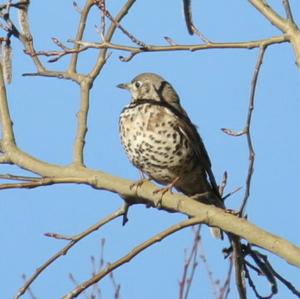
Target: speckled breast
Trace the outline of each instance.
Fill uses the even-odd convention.
[[[143,103],[141,104],[132,104],[124,108],[120,116],[119,125],[121,140],[129,159],[135,166],[155,180],[161,183],[165,184],[169,183],[177,177],[181,177],[188,173],[193,167],[193,158],[194,154],[190,146],[188,141],[184,135],[179,129],[177,117],[165,107],[158,105],[154,105],[150,103]]]

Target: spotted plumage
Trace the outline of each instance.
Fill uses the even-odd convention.
[[[166,185],[174,182],[174,187],[179,191],[189,196],[193,196],[199,194],[208,193],[207,202],[223,208],[223,202],[219,196],[218,189],[215,179],[211,170],[211,163],[201,138],[198,133],[196,128],[192,123],[180,104],[178,95],[172,86],[160,76],[150,73],[145,73],[139,75],[133,79],[131,83],[117,85],[118,87],[127,89],[131,92],[132,98],[130,104],[125,107],[121,113],[119,123],[120,134],[122,143],[129,159],[135,166],[152,179],[161,184]]]

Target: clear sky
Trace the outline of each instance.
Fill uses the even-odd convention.
[[[130,98],[129,94],[115,87],[118,83],[130,81],[135,75],[144,72],[155,72],[166,78],[176,89],[187,112],[198,127],[212,161],[215,176],[219,182],[225,169],[229,174],[227,192],[244,185],[248,164],[248,151],[245,137],[233,138],[222,133],[220,128],[242,129],[246,117],[251,81],[258,50],[211,50],[196,52],[145,53],[137,56],[126,64],[117,58],[125,53],[115,51],[95,82],[91,97],[87,139],[85,150],[86,165],[91,168],[106,171],[114,175],[134,180],[138,179],[138,172],[128,161],[120,144],[118,129],[118,115]],[[293,51],[289,43],[268,47],[259,79],[253,119],[253,141],[256,154],[255,169],[247,213],[250,221],[299,245],[299,210],[300,144],[299,121],[300,99],[299,69],[295,64]],[[79,233],[119,207],[123,201],[116,195],[82,186],[61,185],[28,190],[6,190],[1,192],[0,209],[1,242],[0,269],[0,298],[11,298],[22,284],[22,273],[29,275],[52,255],[65,245],[65,241],[51,239],[44,236],[45,231],[71,235]],[[30,59],[24,55],[18,41],[13,40],[13,82],[7,89],[17,142],[21,149],[38,158],[51,163],[66,164],[71,163],[73,142],[76,129],[76,113],[79,108],[79,89],[73,82],[47,78],[22,77],[23,73],[36,71]],[[125,254],[141,242],[173,224],[186,218],[182,215],[171,214],[142,206],[130,208],[128,224],[122,227],[120,218],[79,243],[65,256],[48,268],[31,287],[37,298],[50,299],[59,298],[74,287],[67,274],[72,273],[78,282],[89,278],[92,270],[90,255],[99,260],[101,239],[106,238],[104,257],[106,262],[112,262]],[[191,229],[186,229],[151,247],[114,273],[117,282],[121,284],[121,297],[133,299],[178,298],[178,283],[182,275],[185,249],[191,247],[193,236]],[[246,1],[217,1],[193,1],[193,12],[196,25],[210,40],[219,42],[255,40],[281,34]],[[185,27],[181,1],[137,1],[122,23],[124,27],[145,43],[165,45],[165,35],[182,44],[200,43],[198,38],[189,36]],[[51,37],[64,41],[75,36],[79,15],[73,8],[72,1],[53,0],[49,1],[32,1],[30,15],[32,30],[37,50],[56,50]],[[220,251],[229,244],[212,239],[207,228],[202,227],[203,245],[214,277],[223,279],[228,269]],[[200,264],[189,299],[212,298],[211,287],[203,265]],[[276,269],[299,288],[299,270],[276,257],[270,255],[270,260]],[[94,10],[89,20],[84,41],[99,41],[94,25],[99,25],[98,11]],[[98,51],[91,50],[80,55],[80,71],[87,72],[93,64]],[[110,279],[106,278],[100,285],[104,298],[114,298]],[[227,200],[230,208],[239,207],[245,188]],[[107,1],[107,7],[114,15],[125,1]],[[17,168],[0,165],[0,173],[25,174]],[[65,57],[55,64],[44,63],[51,69],[63,69],[69,59]],[[296,19],[300,24],[300,2],[290,0]],[[118,30],[113,42],[132,43]],[[280,298],[294,298],[284,286],[279,285]],[[268,1],[279,13],[284,14],[280,0]],[[266,295],[268,290],[261,279],[257,283]],[[233,286],[230,298],[238,298]],[[249,289],[249,299],[255,297]],[[83,5],[83,0],[77,3]]]

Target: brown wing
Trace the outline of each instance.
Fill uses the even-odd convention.
[[[179,129],[189,141],[193,148],[195,153],[198,158],[199,162],[203,167],[208,175],[211,186],[216,195],[220,197],[217,184],[211,169],[211,163],[203,142],[194,124],[190,120],[187,114],[184,110],[180,104],[179,98],[176,92],[172,86],[166,81],[161,81],[159,88],[155,87],[153,88],[157,91],[157,95],[162,100],[153,104],[155,104],[164,106],[174,114],[178,121]]]
[[[201,137],[200,137],[195,126],[190,120],[184,110],[182,108],[182,116],[184,117],[178,117],[180,116],[176,115],[177,119],[178,119],[179,129],[189,141],[192,146],[195,153],[198,158],[200,164],[202,165],[206,172],[209,178],[210,183],[215,193],[219,196],[219,193],[217,184],[214,176],[211,169],[211,162],[208,155]]]

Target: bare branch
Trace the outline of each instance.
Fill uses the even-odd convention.
[[[44,272],[52,263],[62,256],[66,255],[67,253],[74,245],[87,236],[92,233],[99,229],[106,224],[115,219],[123,215],[124,211],[123,207],[121,207],[114,212],[104,218],[86,230],[79,234],[70,238],[71,241],[59,251],[38,268],[36,270],[34,274],[26,280],[25,284],[19,289],[14,299],[17,299],[21,297],[35,280],[36,280],[38,276]]]
[[[296,23],[292,21],[291,11],[289,11],[289,6],[287,3],[285,6],[288,16],[287,20],[279,15],[268,5],[266,1],[262,0],[249,0],[250,3],[276,27],[284,33],[292,45],[294,49],[297,64],[300,69],[300,31]]]
[[[31,299],[38,299],[34,294],[29,286],[28,291],[29,295]],[[24,274],[22,274],[22,278],[24,281],[25,283],[26,279],[26,275]]]
[[[185,20],[188,31],[191,36],[194,33],[193,28],[192,14],[191,7],[191,0],[183,0],[183,7]]]
[[[266,1],[262,0],[249,0],[250,3],[261,13],[275,26],[285,33],[287,32],[288,25],[285,19],[283,18],[279,15],[268,5]]]
[[[16,144],[13,129],[13,124],[10,115],[8,105],[7,97],[4,79],[2,64],[0,64],[0,118],[2,126],[2,149],[7,146],[15,146]]]
[[[289,0],[282,0],[284,8],[286,13],[286,17],[287,17],[289,21],[294,23],[293,15],[291,9],[290,5]]]
[[[194,232],[194,236],[193,245],[189,255],[185,258],[183,272],[181,280],[179,283],[179,299],[187,299],[189,294],[190,290],[193,280],[196,268],[198,265],[197,260],[197,256],[200,239],[200,234],[201,225],[198,225]],[[188,276],[188,272],[190,269],[190,276]]]
[[[30,2],[31,1],[23,1],[25,5],[24,6],[23,8],[19,9],[19,22],[21,27],[22,33],[20,37],[21,37],[21,41],[23,44],[26,52],[31,53],[35,53],[33,38],[31,34],[30,28],[28,20],[28,9]],[[32,59],[37,68],[38,72],[44,72],[45,68],[37,56],[33,56]]]
[[[147,46],[146,44],[135,37],[120,24],[119,21],[115,20],[105,6],[105,1],[103,0],[95,0],[95,2],[96,4],[106,17],[118,28],[134,43],[143,48],[147,48]]]
[[[246,134],[245,130],[235,131],[231,129],[227,128],[221,128],[222,131],[226,134],[230,136],[237,137],[239,137]]]
[[[105,49],[109,49],[120,50],[130,52],[130,58],[125,59],[126,62],[131,60],[135,55],[143,53],[154,52],[159,52],[182,51],[190,51],[192,52],[210,49],[250,49],[257,48],[270,45],[287,42],[286,36],[276,36],[265,39],[253,41],[241,42],[236,42],[216,43],[212,42],[207,44],[181,45],[176,44],[168,36],[167,40],[170,45],[166,46],[151,45],[147,45],[147,48],[134,47],[115,44],[107,41],[101,43],[97,43],[80,41],[74,41],[74,43],[83,46],[85,51],[86,48]]]
[[[35,188],[43,186],[47,186],[55,184],[64,184],[69,183],[86,184],[87,180],[83,178],[65,177],[58,178],[54,177],[32,178],[32,179],[25,177],[13,176],[10,178],[6,175],[1,175],[1,178],[17,180],[24,181],[28,181],[24,183],[16,183],[0,184],[0,190],[7,189],[16,189],[14,188],[23,189],[23,188],[30,189]]]
[[[241,244],[240,242],[240,238],[234,235],[230,235],[231,242],[232,246],[232,260],[234,265],[235,271],[235,276],[236,286],[239,294],[239,298],[241,299],[245,299],[247,298],[245,281],[244,276],[245,271],[244,262],[244,258],[242,254]]]
[[[232,274],[233,266],[232,257],[229,257],[229,266],[225,281],[224,282],[223,286],[220,290],[220,294],[219,299],[227,299],[228,296],[230,291],[230,283]]]
[[[244,198],[242,204],[240,208],[239,215],[242,216],[244,215],[246,205],[250,195],[250,189],[254,163],[255,158],[255,154],[252,141],[251,134],[251,124],[252,116],[254,108],[254,104],[256,89],[257,81],[261,65],[262,65],[263,59],[265,53],[266,47],[261,47],[258,56],[253,76],[251,84],[251,91],[249,101],[248,113],[246,123],[244,130],[246,133],[249,152],[249,159],[248,172],[246,180],[246,188]]]
[[[127,1],[121,9],[116,17],[115,16],[114,22],[112,22],[106,34],[103,42],[107,43],[111,43],[110,42],[114,34],[116,29],[118,28],[117,26],[126,15],[136,0],[127,0]],[[100,72],[107,60],[107,51],[108,47],[103,47],[101,52],[100,50],[100,52],[95,65],[93,69],[88,75],[92,78],[96,78],[97,76]]]
[[[81,12],[80,13],[80,19],[79,23],[75,40],[78,41],[79,41],[82,39],[84,32],[86,24],[86,23],[90,10],[94,4],[94,1],[92,0],[87,0],[85,5]],[[76,71],[78,59],[78,52],[75,51],[72,56],[68,69],[68,72],[73,73],[77,72]],[[75,50],[78,50],[80,46],[76,44],[75,46]],[[74,1],[73,4],[74,6]]]
[[[213,294],[215,298],[218,298],[217,294],[221,292],[219,280],[214,278],[213,275],[212,271],[210,269],[207,259],[206,254],[203,247],[203,243],[202,239],[200,239],[199,246],[199,255],[205,267],[206,272],[210,282]]]
[[[107,56],[107,48],[103,48],[100,52],[95,65],[92,71],[84,79],[80,81],[81,96],[80,109],[77,115],[77,132],[74,145],[74,153],[73,164],[78,167],[84,167],[84,162],[83,153],[85,142],[85,138],[87,131],[87,122],[89,107],[89,95],[93,82],[105,64],[109,56]],[[135,1],[136,0],[128,0],[126,4],[122,7],[119,13],[114,21],[111,25],[104,39],[110,42],[110,41],[119,23],[126,14]],[[85,7],[82,14],[80,23],[81,27],[79,28],[76,40],[81,40],[83,33],[85,24],[81,23],[86,20],[89,11],[91,7],[94,3],[99,3],[99,1],[92,1],[90,0]],[[70,68],[75,72],[78,57],[78,53],[74,53],[71,61]]]
[[[186,24],[188,31],[191,35],[196,34],[204,43],[208,43],[210,42],[196,27],[193,22],[192,17],[191,0],[183,0],[184,15]]]
[[[61,58],[67,55],[75,53],[80,53],[88,49],[87,47],[82,47],[79,49],[66,49],[62,51],[39,51],[34,53],[30,53],[25,51],[25,54],[27,54],[31,56],[39,56],[54,57],[48,60],[48,62],[52,63],[57,61]]]
[[[186,227],[194,225],[202,222],[204,217],[200,216],[201,217],[196,217],[186,220],[174,225],[158,234],[157,234],[141,244],[132,249],[132,251],[116,261],[110,264],[103,270],[98,273],[88,280],[82,283],[76,288],[64,296],[63,299],[68,299],[75,298],[82,293],[86,289],[99,281],[104,277],[117,268],[128,262],[146,249],[156,243],[161,241],[165,238],[182,229]]]
[[[87,127],[87,123],[89,107],[89,102],[90,90],[92,86],[92,80],[87,77],[81,81],[80,86],[80,95],[81,99],[80,104],[80,109],[77,115],[77,131],[75,139],[74,146],[73,164],[76,166],[83,167],[84,165],[84,159],[83,152],[85,144],[85,139],[88,128]]]

